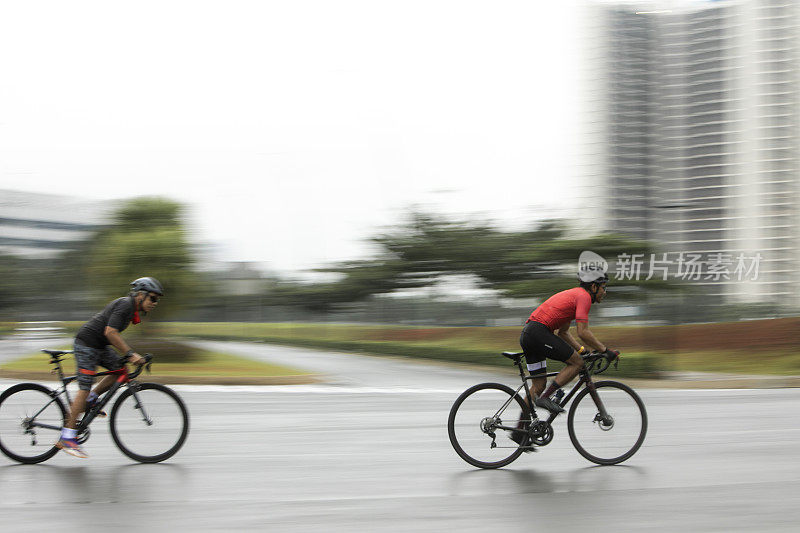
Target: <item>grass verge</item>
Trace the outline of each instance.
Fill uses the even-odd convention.
[[[411,328],[400,326],[369,326],[334,324],[204,323],[160,323],[157,330],[160,336],[214,340],[259,342],[369,354],[411,357],[470,364],[508,367],[511,363],[501,355],[500,351],[519,351],[518,342],[519,328]],[[657,377],[659,370],[657,354],[640,352],[626,352],[624,362],[615,373],[620,376],[633,377]],[[561,364],[551,360],[547,368],[555,371],[561,368]]]
[[[269,384],[310,383],[318,380],[306,371],[253,360],[229,354],[203,350],[196,350],[190,362],[179,362],[171,361],[159,363],[157,356],[154,362],[151,375],[144,374],[143,381],[158,381],[168,383],[184,383]],[[0,377],[15,378],[29,376],[33,379],[43,379],[49,376],[53,377],[49,372],[48,355],[38,352],[4,364],[0,368]],[[61,364],[67,376],[74,372],[75,364],[73,357],[69,354]]]
[[[792,346],[793,333],[800,324],[800,318],[729,323],[642,327],[598,327],[592,329],[597,337],[623,352],[623,358],[615,375],[627,377],[657,377],[664,371],[689,371],[776,375],[800,375],[800,354]],[[500,355],[500,351],[519,351],[520,327],[416,327],[375,325],[268,323],[162,323],[153,325],[161,335],[173,338],[191,338],[263,342],[342,351],[424,358],[482,365],[506,366],[509,362]],[[558,363],[550,361],[548,368],[559,370]]]
[[[409,327],[405,326],[291,323],[238,323],[210,322],[206,323],[146,322],[134,331],[135,336],[174,339],[181,338],[261,342],[349,352],[411,357],[481,365],[508,366],[509,362],[499,354],[503,351],[518,351],[520,327]],[[800,355],[794,347],[794,333],[800,326],[800,318],[672,326],[633,327],[625,326],[591,328],[597,337],[624,354],[616,375],[628,377],[658,377],[663,371],[688,371],[775,375],[800,375]],[[67,332],[79,327],[80,323],[62,323]],[[551,361],[548,368],[558,370],[558,363]],[[139,347],[141,341],[134,336],[134,346]],[[165,353],[162,349],[154,348],[153,353]]]

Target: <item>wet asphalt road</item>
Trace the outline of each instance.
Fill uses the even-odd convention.
[[[271,387],[211,387],[175,386],[190,408],[193,425],[186,446],[167,463],[152,465],[133,464],[114,447],[105,422],[97,421],[86,447],[92,458],[82,461],[61,453],[42,465],[17,465],[0,455],[0,523],[3,531],[100,531],[110,522],[122,530],[399,531],[478,531],[544,527],[552,531],[680,531],[795,531],[800,520],[800,463],[798,454],[800,389],[677,391],[641,389],[651,423],[644,447],[626,463],[611,467],[592,466],[572,448],[562,419],[556,420],[554,442],[536,454],[526,454],[504,470],[486,471],[470,467],[453,452],[447,439],[446,420],[450,405],[462,390],[476,382],[498,380],[513,384],[513,373],[494,374],[394,359],[321,353],[297,348],[226,343],[226,349],[256,357],[310,368],[328,376],[331,384]],[[0,340],[0,361],[21,348]],[[13,383],[0,380],[0,390]]]

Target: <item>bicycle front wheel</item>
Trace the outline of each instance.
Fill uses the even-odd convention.
[[[568,416],[568,429],[571,441],[578,452],[588,460],[601,465],[609,465],[621,463],[631,457],[642,446],[647,430],[647,415],[643,402],[633,389],[621,383],[610,381],[594,382],[596,396],[603,405],[608,416],[604,418],[601,414],[599,407],[588,388],[584,388],[573,401]]]
[[[188,434],[189,424],[188,412],[182,400],[174,391],[162,385],[153,383],[144,383],[129,387],[115,402],[110,419],[110,427],[112,438],[121,451],[130,458],[143,463],[154,463],[163,461],[174,455],[183,445]]]
[[[472,387],[464,392],[455,402],[451,409],[448,421],[448,431],[451,444],[460,457],[473,466],[488,469],[503,467],[517,459],[524,450],[510,438],[512,432],[501,427],[516,428],[520,420],[530,420],[529,409],[515,390],[505,385],[497,383],[484,383]]]
[[[62,402],[51,389],[35,383],[23,383],[11,387],[0,395],[0,450],[10,459],[27,464],[40,463],[54,456],[59,451],[56,447],[66,416],[66,410]]]

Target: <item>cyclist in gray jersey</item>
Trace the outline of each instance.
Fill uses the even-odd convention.
[[[120,368],[126,363],[141,365],[146,361],[124,341],[120,334],[130,324],[138,324],[141,320],[138,312],[146,314],[153,310],[164,293],[162,286],[154,277],[143,277],[132,282],[129,295],[110,302],[101,312],[96,314],[79,329],[74,342],[74,354],[77,366],[79,390],[70,407],[70,412],[57,446],[71,455],[82,458],[88,457],[77,442],[76,427],[78,416],[93,406],[99,395],[108,390],[116,378],[112,375],[107,376],[91,391],[97,364],[113,371]],[[106,416],[102,412],[97,416]]]

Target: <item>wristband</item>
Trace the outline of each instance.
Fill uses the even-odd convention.
[[[135,353],[133,349],[129,349],[125,354],[126,361],[127,360],[129,360],[131,356]]]

